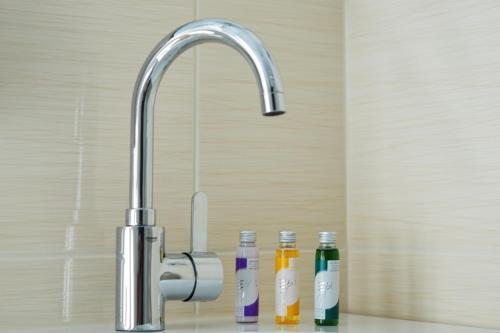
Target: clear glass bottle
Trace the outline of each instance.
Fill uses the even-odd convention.
[[[297,266],[297,260],[299,256],[299,251],[296,247],[296,236],[295,232],[289,231],[280,231],[279,236],[279,246],[276,250],[275,261],[275,310],[276,314],[275,319],[276,324],[295,324],[299,323],[300,317],[300,307],[299,290]]]
[[[316,251],[315,258],[315,310],[314,312],[315,324],[321,326],[337,326],[339,321],[339,257],[339,252],[336,246],[336,232],[319,232],[319,246]]]
[[[240,231],[240,245],[237,250],[236,258],[235,289],[235,320],[239,323],[251,323],[257,322],[259,309],[259,287],[258,279],[259,257],[258,249],[256,247],[256,231]]]

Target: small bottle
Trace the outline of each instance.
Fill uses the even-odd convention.
[[[236,260],[235,307],[235,318],[237,323],[254,323],[258,321],[259,303],[258,278],[259,258],[258,250],[256,247],[256,231],[240,231],[240,245],[237,250]]]
[[[276,324],[299,324],[299,319],[300,308],[298,279],[297,264],[297,260],[299,256],[299,251],[296,247],[296,236],[295,232],[289,231],[281,231],[279,234],[279,246],[276,250],[275,263],[275,310],[276,314],[275,319]]]
[[[339,252],[336,246],[336,232],[319,232],[319,246],[316,251],[315,258],[315,310],[314,312],[315,324],[321,326],[337,326],[339,321],[339,257]]]

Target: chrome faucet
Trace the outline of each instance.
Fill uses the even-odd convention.
[[[176,29],[157,45],[146,60],[137,79],[132,103],[131,146],[130,205],[126,213],[126,225],[117,229],[116,286],[116,329],[127,331],[155,331],[164,329],[164,301],[169,300],[196,301],[208,301],[216,299],[222,290],[223,282],[223,272],[222,263],[215,253],[207,251],[206,217],[207,213],[207,199],[205,194],[201,192],[195,193],[192,199],[191,251],[182,253],[165,253],[164,228],[155,225],[155,211],[152,205],[153,185],[153,115],[155,99],[160,82],[166,70],[179,55],[192,46],[206,42],[218,42],[233,47],[248,61],[256,77],[260,91],[262,112],[265,117],[284,114],[284,101],[282,85],[277,67],[271,56],[258,37],[244,27],[226,20],[210,19],[190,22]]]

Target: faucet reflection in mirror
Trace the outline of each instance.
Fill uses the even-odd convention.
[[[258,37],[244,27],[226,20],[209,19],[190,22],[178,28],[161,41],[151,53],[142,68],[137,79],[132,104],[131,145],[130,206],[126,213],[126,225],[117,229],[116,288],[116,329],[128,331],[155,331],[164,329],[164,300],[201,301],[208,301],[216,299],[222,291],[223,281],[222,263],[215,253],[208,252],[206,246],[206,222],[207,198],[202,192],[195,193],[192,202],[192,215],[191,248],[189,252],[171,254],[165,252],[164,235],[164,228],[155,226],[155,211],[152,206],[153,182],[153,115],[155,99],[160,82],[169,65],[183,52],[193,46],[207,42],[217,42],[230,46],[238,51],[248,62],[256,77],[260,92],[262,112],[263,116],[273,116],[285,113],[282,83],[276,64]]]

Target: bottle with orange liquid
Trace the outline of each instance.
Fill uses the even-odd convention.
[[[299,251],[296,247],[296,236],[295,232],[289,231],[281,231],[279,234],[279,246],[276,250],[275,263],[275,307],[276,315],[275,320],[276,324],[299,324],[299,318],[300,306],[299,295],[298,275],[297,268],[297,260],[299,256]]]

